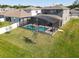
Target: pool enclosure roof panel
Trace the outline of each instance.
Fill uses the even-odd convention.
[[[56,15],[52,15],[44,14],[39,14],[41,15],[34,16],[34,18],[38,18],[46,20],[46,21],[54,23],[60,20],[62,20],[62,18]]]

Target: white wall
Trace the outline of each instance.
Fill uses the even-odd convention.
[[[2,34],[10,31],[18,27],[19,25],[19,23],[14,23],[14,24],[4,27],[0,28],[0,34]]]
[[[42,13],[41,10],[38,10],[38,13]]]
[[[62,25],[63,25],[69,21],[70,19],[70,12],[69,14],[70,10],[63,10],[63,14],[62,21]]]
[[[37,14],[41,13],[41,10],[32,10],[31,13],[32,16],[36,16]]]
[[[0,22],[4,22],[5,20],[5,18],[0,18]]]

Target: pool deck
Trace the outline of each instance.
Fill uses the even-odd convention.
[[[29,25],[33,25],[33,26],[37,27],[37,26],[49,28],[45,31],[45,33],[50,34],[54,33],[50,31],[52,28],[53,27],[45,26],[33,24],[29,24],[22,27],[24,27]]]

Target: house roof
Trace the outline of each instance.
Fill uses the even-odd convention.
[[[62,5],[54,5],[56,6],[45,7],[42,9],[61,9],[65,10],[66,9],[70,9]]]
[[[74,13],[79,13],[79,11],[75,9],[73,9],[69,12]]]
[[[78,9],[79,11],[79,8],[76,7],[76,8],[73,9]]]
[[[20,18],[32,16],[31,15],[30,13],[27,13],[23,10],[18,9],[16,10],[9,10],[4,13],[4,16],[12,17],[16,17]]]
[[[73,9],[70,11],[72,16],[79,16],[79,11],[74,9]]]
[[[28,7],[24,9],[28,10],[40,10],[40,8],[32,7]]]
[[[56,22],[59,20],[62,20],[62,18],[56,15],[51,15],[45,14],[41,14],[33,17],[38,18],[46,20],[49,22],[55,23]]]

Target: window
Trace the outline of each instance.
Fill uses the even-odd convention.
[[[25,12],[30,13],[32,11],[30,10],[25,10]]]
[[[3,18],[5,16],[0,15],[0,18]]]
[[[35,12],[38,13],[38,11]]]

